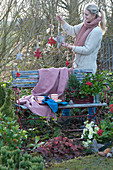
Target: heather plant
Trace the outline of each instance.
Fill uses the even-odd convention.
[[[83,149],[81,145],[80,144],[78,145],[75,144],[73,139],[69,139],[66,137],[58,136],[60,137],[56,137],[51,139],[47,142],[39,147],[38,146],[37,152],[41,153],[45,158],[50,157],[57,159],[57,158],[61,158],[65,156],[67,156],[69,158],[74,158],[76,156],[80,156],[79,154],[81,153],[77,151],[79,150],[82,151]]]
[[[27,132],[25,130],[21,130],[19,129],[19,125],[16,120],[12,119],[11,117],[7,117],[7,116],[1,113],[0,114],[0,140],[4,143],[2,144],[7,145],[9,146],[11,150],[19,148],[21,148],[22,144],[24,143],[24,139],[28,138],[27,137]]]

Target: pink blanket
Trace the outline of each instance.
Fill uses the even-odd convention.
[[[55,118],[55,120],[57,119],[56,116],[57,115],[53,112],[52,111],[48,105],[41,105],[36,102],[34,97],[37,96],[45,94],[51,95],[49,94],[58,94],[58,97],[61,97],[64,92],[65,89],[69,78],[69,76],[71,69],[65,68],[67,67],[61,68],[52,68],[54,67],[47,69],[39,69],[39,81],[32,91],[31,95],[27,96],[23,96],[19,101],[21,103],[25,103],[24,105],[28,107],[32,112],[40,116],[42,116],[47,117],[47,121],[49,120],[51,116]]]

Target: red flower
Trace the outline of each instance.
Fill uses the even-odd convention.
[[[89,85],[92,86],[92,84],[93,83],[89,82],[84,83],[89,86]]]
[[[1,118],[0,120],[2,120]]]
[[[113,104],[112,104],[108,107],[110,107],[110,112],[113,113]]]
[[[113,108],[112,109],[111,107],[110,112],[113,113]]]
[[[54,44],[56,44],[55,40],[51,37],[51,38],[47,40],[49,41],[48,44],[51,44],[51,46]]]
[[[14,139],[13,141],[15,142],[17,140]]]
[[[5,133],[4,133],[5,135],[7,134]]]
[[[66,64],[67,67],[69,65],[69,61],[67,59]]]
[[[0,123],[3,124],[3,123],[4,122]]]
[[[97,132],[98,135],[101,136],[103,132],[102,128],[101,130],[100,128]]]
[[[111,107],[113,107],[113,104],[112,104],[109,106],[111,110]]]
[[[19,146],[16,146],[16,150],[18,147]]]

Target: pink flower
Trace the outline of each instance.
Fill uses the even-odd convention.
[[[92,84],[93,83],[89,82],[84,83],[89,86],[89,85],[92,86]]]
[[[101,130],[100,128],[97,132],[98,135],[101,136],[103,132],[102,128]]]

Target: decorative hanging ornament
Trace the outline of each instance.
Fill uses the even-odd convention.
[[[16,77],[20,77],[20,73],[18,71],[16,74]]]
[[[35,50],[35,57],[36,55],[38,60],[41,56],[42,58],[41,53],[39,50],[39,49],[38,47],[36,52]]]
[[[22,55],[20,51],[20,49],[17,55],[16,53],[17,58],[16,59],[16,60],[21,59],[22,61]]]
[[[69,58],[69,50],[67,48],[66,54],[66,58],[67,62],[66,60],[66,66],[70,65],[69,64],[69,60],[68,62]]]
[[[63,44],[61,43],[65,43],[65,40],[67,36],[65,35],[61,35],[61,32],[59,32],[58,37],[54,38],[55,41],[57,41],[57,48],[58,48]]]
[[[55,40],[52,38],[52,35],[50,39],[48,39],[49,42],[47,43],[52,45],[51,46],[54,44],[56,44]]]
[[[69,61],[67,59],[66,64],[67,67],[69,65]]]

